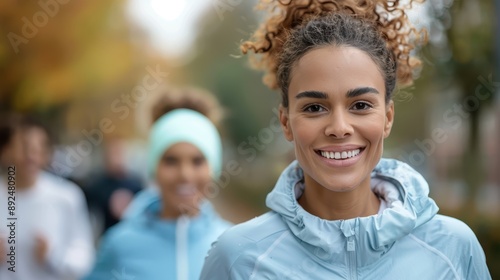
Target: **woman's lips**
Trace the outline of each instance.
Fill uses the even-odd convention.
[[[179,196],[185,197],[192,196],[196,195],[198,191],[196,187],[197,186],[195,186],[191,184],[181,184],[183,185],[178,185],[176,188],[176,194]]]

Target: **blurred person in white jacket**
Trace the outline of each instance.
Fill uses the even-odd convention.
[[[88,272],[92,265],[94,257],[94,248],[84,195],[78,186],[64,179],[43,171],[42,167],[46,166],[52,150],[49,131],[40,123],[34,119],[14,114],[10,114],[0,119],[0,249],[0,280],[60,280],[77,279]]]

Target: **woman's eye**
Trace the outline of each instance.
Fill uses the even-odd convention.
[[[176,158],[172,157],[163,157],[162,160],[164,164],[169,165],[173,165],[177,164],[178,160]]]
[[[203,157],[199,157],[194,159],[193,160],[193,164],[196,166],[200,166],[204,164],[205,162],[205,158]]]
[[[365,102],[358,102],[354,104],[353,107],[354,110],[366,110],[373,107],[369,104]]]
[[[306,113],[307,112],[319,112],[324,111],[323,107],[319,105],[311,105],[305,108]]]

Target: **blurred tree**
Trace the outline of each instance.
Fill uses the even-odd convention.
[[[125,12],[127,1],[120,0],[104,1],[93,0],[85,1],[54,0],[38,1],[8,1],[0,2],[0,90],[0,110],[11,109],[28,112],[37,112],[51,119],[52,124],[64,124],[64,113],[69,111],[72,122],[67,126],[96,126],[100,116],[110,111],[109,106],[95,106],[103,102],[103,97],[131,91],[138,79],[146,74],[145,66],[154,59],[159,63],[164,62],[154,54],[149,56],[147,41],[136,39],[145,37],[142,31],[130,24]],[[101,107],[102,111],[97,111]]]
[[[492,80],[492,76],[494,65],[493,55],[494,45],[494,9],[492,0],[482,1],[473,1],[455,0],[452,9],[453,23],[447,33],[449,40],[453,59],[442,66],[451,68],[454,81],[460,86],[462,94],[460,101],[468,114],[465,120],[469,119],[470,125],[468,144],[463,156],[462,165],[462,173],[470,192],[470,198],[474,199],[477,189],[483,182],[485,168],[481,164],[479,144],[479,123],[481,112],[492,103],[494,92]],[[481,100],[479,94],[484,95],[490,93],[487,99]],[[481,93],[477,92],[480,87]]]
[[[494,280],[500,275],[500,271],[493,264],[499,260],[499,252],[498,225],[494,223],[488,224],[478,213],[473,204],[480,188],[485,182],[485,160],[481,159],[480,134],[480,117],[493,103],[495,94],[499,92],[499,73],[494,70],[495,64],[499,65],[498,56],[493,60],[495,47],[494,40],[499,38],[495,34],[494,29],[500,30],[498,23],[498,18],[494,8],[494,0],[477,1],[455,0],[448,12],[438,12],[434,11],[433,15],[446,33],[446,37],[442,44],[429,44],[422,52],[426,66],[420,80],[416,83],[417,95],[427,96],[434,101],[451,100],[444,98],[435,98],[451,91],[457,91],[459,95],[451,103],[434,106],[446,110],[453,109],[460,112],[456,114],[460,119],[455,122],[457,129],[467,131],[464,149],[460,151],[459,158],[449,159],[448,168],[456,168],[453,173],[454,178],[445,178],[449,180],[457,179],[464,180],[467,191],[465,205],[460,205],[460,212],[449,213],[463,220],[474,229],[485,251],[491,274]],[[433,5],[443,5],[452,1],[430,1]],[[448,144],[438,148],[447,148]],[[459,142],[463,139],[452,139]],[[450,211],[444,208],[444,212]],[[441,116],[446,112],[442,111]],[[495,18],[497,22],[495,28]]]
[[[493,1],[467,1],[459,0],[453,1],[428,1],[428,11],[430,15],[429,33],[430,43],[418,52],[424,64],[423,70],[412,88],[406,90],[396,95],[398,112],[405,112],[397,115],[393,138],[388,140],[400,143],[410,143],[410,149],[415,149],[415,139],[428,139],[434,127],[429,127],[429,124],[436,125],[435,121],[424,121],[432,118],[432,109],[439,111],[433,114],[440,116],[437,125],[444,125],[451,126],[453,131],[467,131],[466,139],[448,139],[448,144],[439,145],[438,149],[451,149],[451,142],[465,142],[466,148],[459,153],[462,160],[451,159],[448,172],[457,178],[446,179],[463,179],[468,187],[469,201],[473,201],[476,189],[482,183],[485,168],[481,164],[479,144],[479,122],[481,114],[491,105],[493,99],[495,84],[492,80],[494,62],[493,58],[493,32],[494,24]],[[423,121],[415,121],[415,116],[421,115],[423,111],[427,113],[422,115]],[[453,114],[444,114],[449,110],[453,110]],[[477,91],[481,86],[479,98]],[[404,102],[410,98],[412,102]],[[449,138],[456,134],[448,134]],[[487,99],[481,98],[488,95]],[[406,126],[411,123],[411,127]]]
[[[272,109],[279,105],[277,93],[270,90],[262,83],[262,73],[250,69],[248,62],[248,57],[242,56],[239,47],[239,43],[250,38],[258,23],[253,7],[257,1],[241,1],[235,6],[215,6],[209,7],[199,23],[199,34],[195,46],[196,56],[185,68],[189,81],[208,88],[214,92],[228,110],[228,118],[226,119],[231,138],[236,143],[247,141],[249,136],[256,136],[261,129],[269,125],[269,122],[273,115]]]
[[[496,142],[497,144],[496,149],[495,162],[495,166],[492,170],[500,170],[500,143],[500,125],[500,90],[498,87],[495,92],[496,96]],[[495,54],[494,58],[495,64],[495,70],[494,81],[500,81],[500,17],[494,17],[495,31]],[[500,14],[500,0],[495,0],[495,14]],[[500,187],[500,172],[495,173],[495,181],[498,187]]]

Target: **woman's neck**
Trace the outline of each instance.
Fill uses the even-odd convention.
[[[380,207],[380,200],[372,191],[370,187],[370,178],[362,182],[361,185],[349,192],[334,192],[320,185],[310,178],[305,177],[305,187],[304,192],[298,200],[299,204],[308,212],[320,218],[327,220],[341,220],[350,219],[358,217],[364,217],[377,214]]]
[[[181,211],[181,209],[173,208],[174,207],[169,207],[164,204],[163,205],[160,212],[160,218],[163,219],[176,219],[183,215],[186,215],[192,217],[197,216],[199,213],[199,209],[191,209],[188,211]]]

